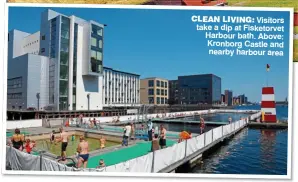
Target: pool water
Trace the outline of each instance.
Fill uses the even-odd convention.
[[[202,115],[205,121],[222,122],[228,122],[229,117],[233,118],[232,119],[232,121],[237,121],[241,119],[243,117],[247,117],[252,114],[244,113],[213,113],[215,114],[210,114]],[[200,121],[200,116],[196,116],[198,115],[194,116],[181,118],[178,120],[193,121]]]
[[[37,144],[36,149],[39,150],[44,150],[58,156],[62,155],[61,154],[61,144],[60,142],[55,144],[53,143],[51,144],[49,140],[50,139],[44,139],[42,140],[37,140],[36,142]],[[67,156],[71,156],[76,154],[75,153],[77,152],[77,147],[79,143],[79,136],[75,136],[75,140],[73,141],[70,140],[67,147],[66,154]],[[93,151],[99,149],[100,149],[100,144],[99,139],[91,138],[84,138],[88,141],[89,147],[89,151]],[[106,141],[105,147],[116,146],[114,145],[118,145],[121,143],[109,141]]]

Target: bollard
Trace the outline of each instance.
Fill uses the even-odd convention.
[[[206,134],[204,132],[204,148],[206,145]]]
[[[187,153],[187,140],[185,140],[185,154],[184,158],[186,158],[187,154],[186,151]]]
[[[151,169],[151,173],[154,173],[154,165],[155,155],[155,151],[153,151],[152,165]]]
[[[223,125],[222,128],[222,138],[224,136],[223,131]]]
[[[40,151],[40,171],[42,171],[42,153]]]

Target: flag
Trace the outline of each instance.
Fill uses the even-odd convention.
[[[266,67],[267,73],[270,69],[270,65],[268,64],[267,63]]]

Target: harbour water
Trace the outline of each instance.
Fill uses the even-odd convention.
[[[250,129],[246,128],[236,135],[229,141],[207,156],[203,159],[202,163],[198,164],[190,173],[202,173],[225,174],[245,174],[268,175],[287,175],[287,158],[288,130],[272,130]],[[286,120],[288,117],[288,106],[277,106],[277,118],[280,120]],[[260,109],[260,106],[240,106],[235,109]]]

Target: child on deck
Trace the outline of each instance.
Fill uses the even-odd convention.
[[[32,150],[36,145],[35,141],[32,141],[31,143],[30,139],[27,139],[24,147],[25,148],[27,153],[30,154],[31,154]]]

